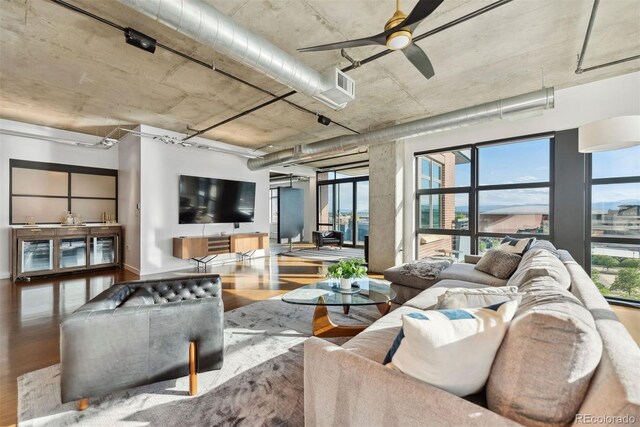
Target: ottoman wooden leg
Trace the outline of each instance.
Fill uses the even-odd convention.
[[[89,405],[89,400],[88,398],[84,398],[77,401],[76,404],[78,411],[83,411],[87,409]]]
[[[196,357],[196,342],[191,341],[189,345],[189,395],[193,396],[197,394],[197,380]]]

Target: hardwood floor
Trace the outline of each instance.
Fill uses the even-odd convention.
[[[0,280],[0,425],[10,425],[17,422],[17,377],[25,373],[59,363],[59,323],[62,318],[116,282],[137,279],[136,275],[124,270],[110,270],[82,275],[70,275],[15,284],[8,280]],[[274,255],[269,257],[211,267],[210,271],[221,274],[223,286],[223,299],[226,311],[279,295],[303,285],[316,281],[326,273],[326,265],[321,262]],[[175,273],[163,274],[162,277],[189,274],[188,269]]]

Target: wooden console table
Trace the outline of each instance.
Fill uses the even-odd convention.
[[[221,254],[225,254],[238,253],[244,256],[248,253],[261,249],[266,249],[269,244],[269,240],[268,233],[238,233],[240,234],[205,236],[181,237],[173,237],[173,256],[182,259],[192,259],[205,265],[217,256]],[[209,257],[215,257],[208,260]]]

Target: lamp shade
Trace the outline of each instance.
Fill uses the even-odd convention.
[[[625,148],[640,144],[640,115],[634,115],[632,116],[624,116],[606,119],[587,124],[579,128],[579,152],[586,153],[614,150]]]

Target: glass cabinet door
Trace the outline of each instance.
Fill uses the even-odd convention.
[[[21,272],[23,273],[53,270],[53,240],[47,239],[45,240],[25,240],[21,241],[20,249],[21,251]]]
[[[116,236],[102,236],[98,237],[91,237],[90,250],[90,265],[95,265],[112,264],[116,263]]]
[[[87,244],[85,237],[71,237],[69,238],[64,238],[60,239],[60,255],[59,268],[64,269],[86,267],[87,262],[86,258],[87,258],[86,252]]]

